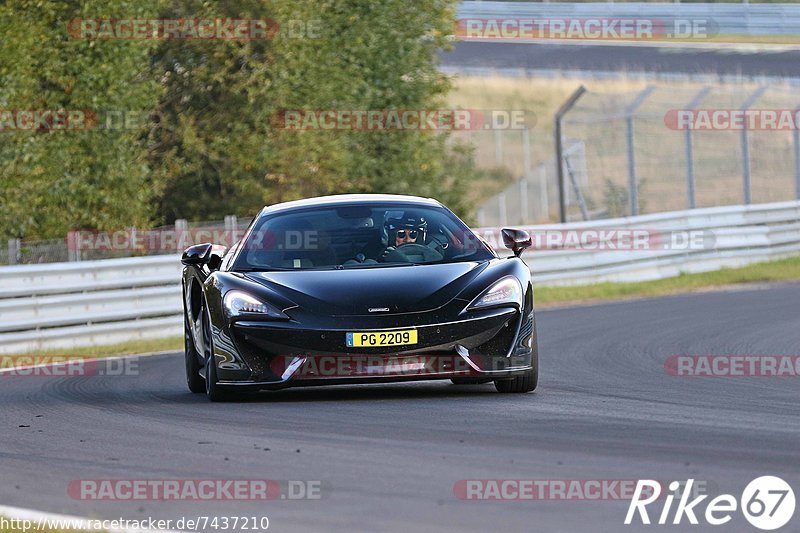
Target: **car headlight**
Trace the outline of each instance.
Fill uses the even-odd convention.
[[[501,279],[480,295],[468,306],[468,309],[473,309],[499,305],[511,304],[515,304],[521,308],[523,304],[523,292],[520,282],[514,277],[509,276]]]
[[[280,319],[284,319],[288,318],[282,311],[244,292],[234,290],[227,293],[223,300],[225,309],[229,317],[235,317],[252,315]]]

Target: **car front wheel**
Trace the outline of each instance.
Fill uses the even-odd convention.
[[[538,384],[538,368],[536,366],[524,374],[511,379],[499,380],[495,380],[495,386],[497,391],[501,393],[525,393],[534,391]]]
[[[184,320],[185,330],[184,334],[185,348],[185,365],[187,386],[192,393],[201,393],[205,392],[205,381],[202,374],[202,368],[200,362],[200,355],[197,351],[194,344],[190,327],[186,315],[184,311]]]
[[[233,399],[232,393],[219,386],[218,382],[211,330],[207,309],[202,309],[202,326],[203,344],[205,364],[205,381],[204,386],[206,394],[209,400],[213,402],[220,402],[229,401]]]

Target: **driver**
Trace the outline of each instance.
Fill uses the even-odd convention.
[[[385,227],[389,236],[394,238],[394,247],[396,248],[405,244],[414,243],[424,244],[426,239],[427,225],[427,220],[423,217],[419,217],[409,214],[401,218],[387,219],[385,223]]]
[[[388,239],[387,246],[380,257],[380,261],[393,262],[406,262],[417,259],[424,262],[441,260],[443,256],[435,250],[426,245],[428,223],[425,217],[407,211],[401,217],[387,218],[384,223],[385,232]],[[409,254],[416,256],[421,257],[409,257]],[[416,245],[416,248],[408,245]]]

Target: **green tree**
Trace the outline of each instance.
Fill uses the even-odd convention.
[[[447,46],[453,22],[453,1],[427,0],[413,3],[391,0],[382,3],[306,0],[269,2],[256,0],[243,3],[204,4],[200,1],[169,5],[163,17],[209,16],[276,19],[282,31],[270,41],[167,41],[158,48],[152,74],[165,84],[158,115],[165,121],[153,132],[149,159],[158,181],[166,184],[159,208],[165,223],[180,217],[199,219],[219,218],[228,213],[251,214],[262,205],[309,196],[348,192],[406,193],[437,197],[465,213],[462,190],[475,174],[468,149],[450,144],[449,136],[440,132],[288,131],[275,127],[275,118],[281,109],[433,109],[443,104],[450,81],[437,70],[437,49]]]
[[[159,192],[159,185],[150,178],[143,153],[140,130],[131,123],[126,128],[120,124],[118,112],[149,112],[158,100],[158,85],[144,75],[155,43],[151,41],[93,41],[70,38],[67,24],[74,18],[125,17],[150,18],[157,13],[154,2],[121,0],[55,1],[11,0],[0,5],[0,110],[89,110],[97,113],[100,122],[87,131],[8,131],[0,134],[0,236],[33,238],[62,236],[71,228],[104,229],[147,224],[152,220],[152,200]],[[107,128],[106,117],[113,117],[111,128]]]

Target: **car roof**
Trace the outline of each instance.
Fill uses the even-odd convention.
[[[267,206],[262,210],[261,215],[270,214],[275,212],[299,208],[321,206],[349,205],[371,203],[395,203],[408,204],[420,206],[442,207],[441,203],[434,199],[407,195],[381,194],[342,194],[310,198],[274,204]]]

